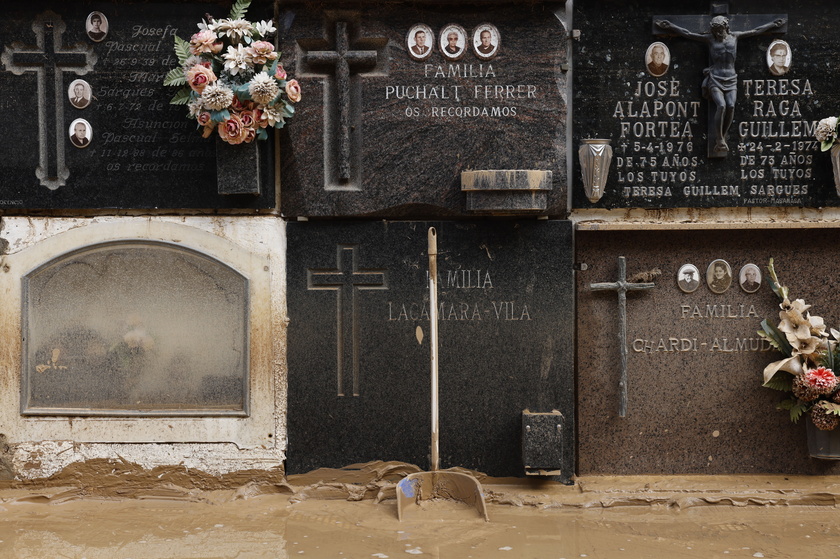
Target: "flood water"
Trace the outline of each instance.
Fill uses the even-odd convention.
[[[490,523],[482,521],[476,510],[454,501],[430,502],[414,509],[403,522],[398,522],[395,499],[349,501],[345,499],[302,498],[299,494],[263,494],[249,497],[241,492],[172,493],[171,498],[93,500],[55,489],[48,494],[17,492],[0,495],[0,558],[68,558],[107,559],[192,558],[388,558],[429,557],[468,559],[674,558],[701,558],[800,557],[833,559],[840,556],[840,508],[829,504],[812,505],[711,504],[679,507],[657,504],[631,506],[634,500],[616,501],[614,494],[605,508],[605,492],[591,495],[582,507],[580,499],[569,499],[575,506],[540,506],[489,503]],[[569,488],[569,495],[580,494],[580,488]],[[813,490],[820,489],[817,477]]]

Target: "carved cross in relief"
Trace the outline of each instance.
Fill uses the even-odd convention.
[[[348,387],[352,387],[352,396],[359,396],[360,384],[359,347],[360,343],[359,324],[359,314],[357,296],[360,290],[387,290],[387,270],[360,269],[358,262],[359,246],[349,245],[337,245],[336,267],[331,269],[307,269],[307,290],[328,290],[336,292],[337,396],[345,396]]]
[[[334,43],[332,51],[325,40],[310,39],[298,41],[301,51],[299,61],[303,75],[326,77],[324,105],[325,163],[325,189],[330,190],[360,190],[361,175],[359,150],[362,136],[362,124],[361,117],[362,105],[360,80],[362,76],[387,73],[382,69],[387,62],[386,47],[388,38],[356,38],[351,24],[346,21],[335,21],[334,30],[328,29]]]
[[[66,27],[59,14],[48,11],[37,16],[32,25],[37,47],[27,46],[17,43],[5,48],[0,58],[6,69],[16,75],[33,72],[37,75],[38,129],[39,162],[35,173],[41,184],[52,190],[64,185],[70,173],[65,163],[64,152],[65,141],[69,136],[64,117],[65,98],[64,94],[63,73],[69,71],[81,76],[92,70],[97,61],[97,56],[90,45],[78,44],[68,48],[63,47],[62,36]],[[16,139],[6,138],[12,142]]]
[[[628,382],[627,377],[627,353],[626,332],[627,328],[626,295],[627,291],[652,289],[656,285],[652,283],[629,283],[626,279],[626,259],[621,255],[618,259],[618,281],[610,283],[591,283],[589,288],[593,291],[606,290],[616,291],[618,295],[618,306],[619,328],[618,338],[621,358],[621,365],[619,386],[620,394],[619,417],[626,417],[627,407]]]

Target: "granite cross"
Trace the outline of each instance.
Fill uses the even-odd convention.
[[[628,384],[627,377],[627,353],[626,332],[627,328],[626,297],[627,291],[651,289],[655,287],[655,283],[629,283],[626,279],[626,259],[622,255],[618,259],[618,281],[611,283],[590,283],[590,289],[594,291],[607,290],[618,291],[619,342],[621,361],[621,366],[619,386],[620,394],[619,417],[626,417]]]
[[[92,70],[97,61],[97,56],[90,45],[77,44],[69,48],[63,48],[62,37],[66,27],[59,14],[48,11],[36,17],[32,26],[36,39],[36,47],[29,47],[14,42],[11,47],[5,47],[0,59],[7,70],[16,75],[21,75],[26,72],[34,72],[37,76],[38,130],[39,163],[35,173],[41,184],[52,190],[64,185],[70,173],[65,163],[64,153],[65,139],[69,136],[64,118],[64,100],[63,73],[69,71],[81,76]]]
[[[334,154],[325,149],[326,183],[327,190],[361,190],[354,178],[360,176],[358,169],[353,169],[353,139],[359,137],[361,130],[361,102],[359,89],[352,75],[375,70],[380,56],[380,51],[387,43],[387,38],[371,38],[354,41],[360,47],[365,47],[370,50],[351,50],[350,33],[347,22],[339,21],[335,23],[335,50],[304,50],[301,60],[305,71],[322,70],[310,74],[329,78],[325,96],[325,144],[333,146]],[[310,42],[301,40],[301,48]]]
[[[653,17],[653,35],[674,35],[709,44],[709,66],[704,70],[703,95],[709,99],[708,134],[708,146],[707,157],[712,158],[725,158],[729,151],[726,136],[732,124],[737,93],[737,75],[735,68],[738,39],[768,33],[783,33],[787,31],[787,14],[729,14],[728,1],[716,1],[711,3],[711,13],[707,15],[666,15]]]
[[[358,262],[358,246],[338,244],[337,249],[336,267],[332,269],[307,269],[307,290],[327,290],[336,291],[337,372],[337,396],[345,396],[346,384],[346,376],[351,378],[353,396],[359,396],[359,318],[357,292],[361,290],[387,290],[387,270],[359,269]],[[346,295],[349,288],[349,297]]]

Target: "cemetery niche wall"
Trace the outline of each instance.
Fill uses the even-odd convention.
[[[216,138],[203,139],[195,121],[187,119],[184,106],[169,105],[176,89],[162,85],[165,75],[179,63],[173,50],[175,34],[186,40],[197,31],[196,24],[209,11],[219,18],[228,16],[229,3],[126,2],[87,4],[51,2],[31,2],[6,5],[0,27],[2,62],[0,69],[0,108],[6,116],[4,130],[5,156],[0,163],[0,210],[18,212],[26,209],[267,208],[275,207],[274,169],[272,140],[255,145],[220,146],[252,151],[252,164],[220,169]],[[221,194],[231,188],[217,177],[259,180],[260,194]],[[255,1],[248,12],[255,18],[270,19],[274,16],[274,3]]]
[[[814,134],[818,120],[835,115],[840,102],[832,70],[840,44],[831,18],[824,17],[834,4],[817,1],[794,6],[782,1],[681,2],[677,5],[663,1],[623,3],[600,0],[575,3],[574,24],[580,31],[580,41],[574,41],[574,142],[573,203],[575,208],[830,207],[840,206],[840,191],[835,188],[830,155],[822,152]],[[610,149],[590,147],[584,140],[608,139]],[[712,35],[712,22],[720,38]]]
[[[281,50],[294,56],[289,70],[297,76],[307,94],[297,106],[296,117],[308,125],[281,130],[282,211],[285,216],[346,217],[356,216],[401,217],[466,217],[489,213],[559,215],[566,214],[565,100],[566,28],[552,5],[531,4],[526,8],[500,3],[402,5],[371,2],[351,11],[334,2],[319,10],[306,3],[281,5]],[[519,180],[494,179],[484,186],[497,198],[491,206],[471,201],[479,183],[461,176],[466,171],[512,171],[536,172]]]
[[[522,412],[561,412],[551,430],[559,435],[557,475],[568,483],[575,468],[575,424],[573,354],[574,303],[571,252],[571,224],[567,221],[521,221],[493,222],[318,222],[288,224],[289,344],[288,433],[287,472],[295,473],[374,460],[400,460],[428,468],[430,444],[430,333],[427,230],[436,227],[438,242],[440,410],[440,455],[442,468],[461,466],[496,476],[522,476]]]

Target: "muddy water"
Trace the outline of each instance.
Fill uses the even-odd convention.
[[[840,510],[834,506],[819,505],[769,506],[628,506],[598,506],[605,493],[591,495],[584,505],[542,507],[489,504],[490,523],[482,521],[474,509],[449,501],[427,503],[402,522],[398,522],[395,499],[348,500],[307,498],[291,495],[215,491],[174,499],[91,500],[56,490],[49,494],[9,493],[0,496],[0,558],[168,559],[173,558],[386,558],[432,557],[462,559],[684,558],[804,557],[834,559],[840,555]],[[568,493],[582,493],[578,486]]]

